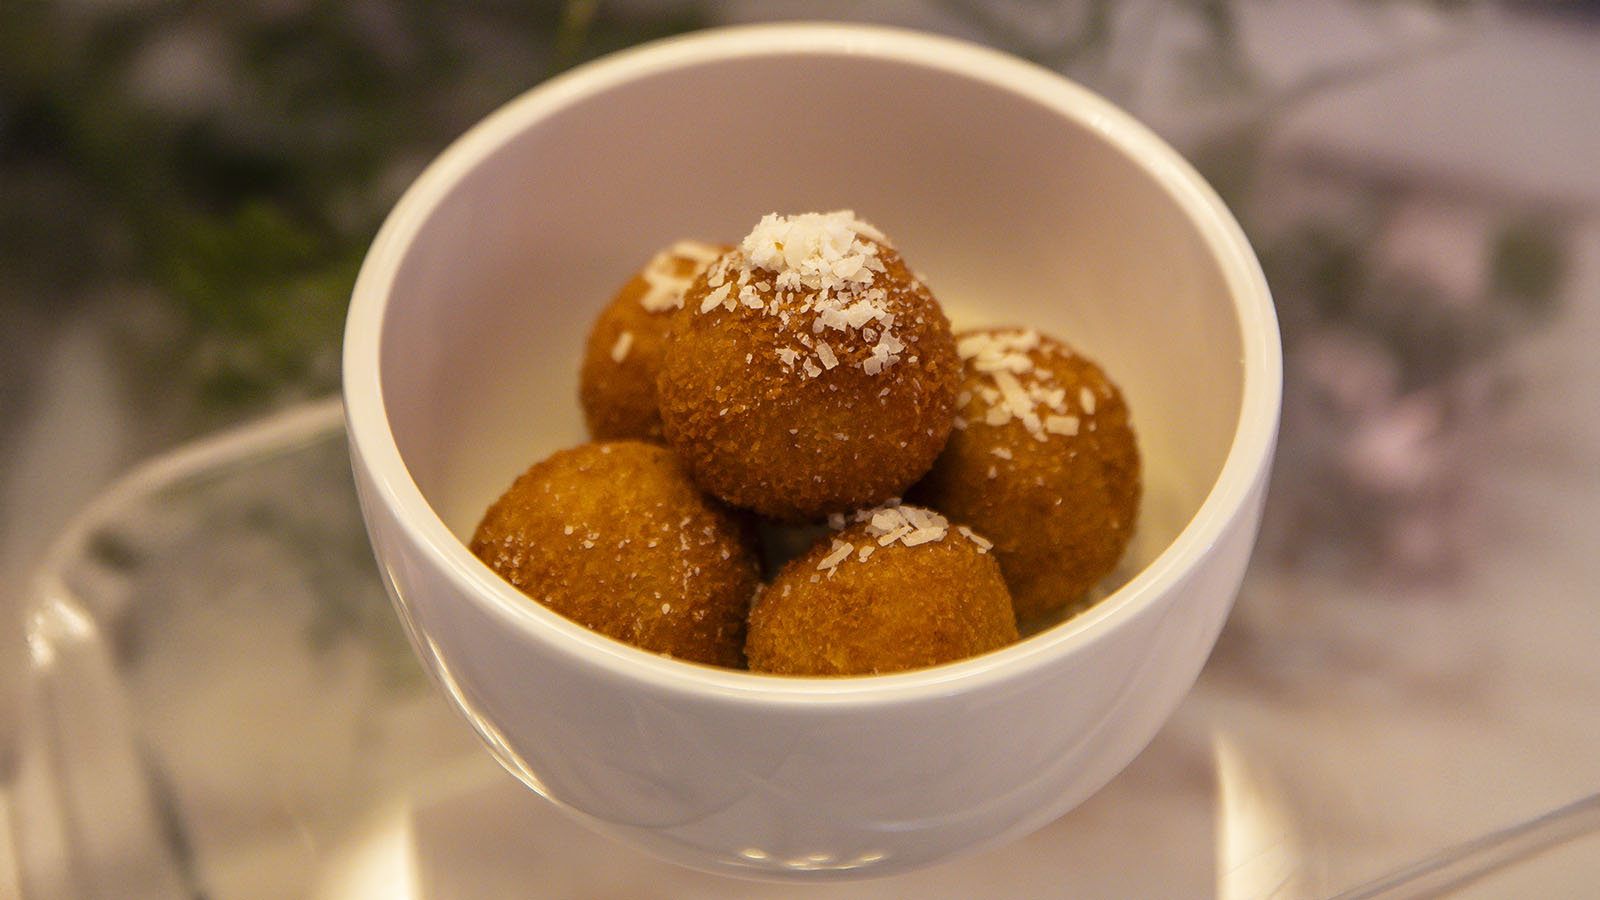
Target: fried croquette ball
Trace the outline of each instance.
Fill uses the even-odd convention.
[[[579,397],[591,438],[602,441],[631,439],[662,442],[661,422],[655,387],[669,315],[682,306],[684,290],[729,247],[683,239],[660,251],[619,290],[592,325],[580,371]]]
[[[1026,625],[1052,614],[1073,614],[1090,604],[1089,591],[1117,566],[1136,527],[1141,491],[1140,459],[1123,394],[1100,367],[1063,343],[1030,330],[976,330],[957,336],[965,373],[958,397],[958,418],[951,438],[930,474],[913,490],[914,497],[990,539],[1016,605],[1017,618]]]
[[[949,434],[960,366],[949,324],[936,300],[877,229],[843,212],[764,217],[736,249],[715,262],[686,292],[683,309],[674,314],[658,385],[665,437],[704,488],[731,503],[786,522],[816,521],[827,514],[877,505],[899,495],[929,468]]]
[[[819,539],[809,550],[788,563],[752,606],[746,650],[752,671],[794,675],[857,675],[896,672],[955,661],[1010,644],[1019,638],[1011,599],[988,542],[966,526],[956,526],[930,509],[893,505],[857,513],[852,523]]]
[[[674,456],[661,446],[632,441],[583,445],[558,452],[527,469],[487,511],[471,540],[471,551],[519,590],[558,613],[589,628],[641,648],[686,660],[731,667],[741,667],[745,624],[750,599],[759,584],[758,557],[746,523],[698,490]]]

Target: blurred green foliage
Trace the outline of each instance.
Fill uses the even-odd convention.
[[[1569,263],[1562,238],[1568,229],[1557,217],[1529,215],[1506,224],[1497,235],[1491,251],[1490,268],[1491,290],[1497,298],[1516,304],[1533,316],[1546,316],[1558,305],[1560,288],[1566,280]]]
[[[134,399],[192,389],[201,415],[232,418],[295,394],[323,393],[337,387],[338,343],[348,296],[363,253],[389,207],[426,160],[488,111],[555,72],[611,49],[706,24],[697,5],[663,4],[650,14],[617,15],[591,0],[558,2],[327,0],[136,0],[102,4],[9,0],[0,11],[0,305],[34,307],[42,315],[61,315],[96,296],[150,297],[162,326],[130,329],[126,357]]]

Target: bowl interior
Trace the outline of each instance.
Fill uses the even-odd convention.
[[[422,495],[456,536],[468,537],[482,511],[518,472],[555,449],[585,440],[575,389],[585,332],[604,302],[656,249],[683,236],[735,242],[765,213],[848,208],[882,228],[939,297],[956,325],[1030,324],[1100,361],[1127,394],[1146,465],[1145,512],[1124,572],[1148,564],[1193,517],[1219,475],[1239,424],[1244,376],[1241,324],[1225,274],[1195,217],[1177,200],[1183,181],[1161,154],[1136,162],[1127,148],[1152,139],[1089,98],[1017,63],[960,75],[937,62],[840,50],[703,55],[599,77],[569,79],[513,104],[464,142],[487,152],[448,154],[440,166],[462,168],[420,223],[396,270],[380,339],[380,385],[397,449]]]

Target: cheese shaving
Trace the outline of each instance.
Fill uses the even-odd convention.
[[[705,313],[728,302],[731,293],[732,285],[724,283],[707,294],[699,308],[699,312]]]
[[[829,524],[832,529],[841,530],[851,524],[865,524],[865,535],[875,540],[876,546],[885,547],[898,543],[909,548],[943,540],[951,533],[951,526],[948,520],[938,512],[922,507],[903,504],[896,498],[881,506],[858,511],[849,516],[838,514],[830,515]],[[979,552],[987,552],[992,545],[964,526],[956,526],[955,531],[978,546]],[[872,543],[861,545],[857,558],[863,562],[876,550]],[[848,544],[835,538],[832,551],[824,561],[832,560]],[[849,554],[844,551],[841,561]]]
[[[831,570],[851,555],[856,550],[852,544],[835,538],[829,554],[818,563],[817,570]]]
[[[721,256],[721,250],[715,246],[694,240],[681,240],[653,256],[641,274],[648,287],[638,302],[647,312],[662,313],[682,307],[684,294],[696,278]]]
[[[633,333],[624,330],[617,338],[610,351],[610,356],[614,363],[621,364],[630,352],[633,341]]]
[[[809,315],[809,334],[830,339],[813,341],[805,333],[793,332],[794,346],[778,348],[775,352],[784,369],[812,379],[839,366],[853,366],[873,376],[898,363],[908,347],[894,332],[895,316],[888,307],[889,291],[876,285],[879,275],[888,272],[879,249],[890,246],[882,231],[856,218],[850,210],[785,216],[769,213],[740,241],[736,251],[716,260],[706,281],[713,290],[700,302],[699,311],[706,314],[720,306],[731,311],[738,305],[778,317],[786,330],[791,329],[791,314]],[[741,286],[734,295],[729,282]]]
[[[1067,402],[1067,389],[1056,383],[1054,372],[1048,367],[1035,364],[1031,353],[1048,342],[1032,329],[983,332],[967,335],[957,342],[958,353],[970,370],[983,376],[974,393],[983,407],[981,421],[990,426],[1001,427],[1013,421],[1020,422],[1033,438],[1042,442],[1053,436],[1073,437],[1080,431],[1080,418]],[[1086,386],[1079,389],[1077,400],[1083,416],[1093,416],[1096,404],[1095,394]],[[975,397],[972,392],[963,392],[969,402]],[[1053,348],[1069,353],[1067,348],[1057,345]]]
[[[975,533],[972,529],[964,525],[958,525],[957,530],[959,534],[971,541],[978,546],[980,552],[986,552],[993,547],[992,542]]]

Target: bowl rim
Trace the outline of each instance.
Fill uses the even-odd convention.
[[[1240,226],[1215,192],[1177,152],[1127,113],[1059,74],[994,49],[948,37],[886,26],[830,23],[781,23],[718,27],[645,43],[576,67],[526,91],[469,129],[441,153],[405,192],[381,227],[358,273],[347,318],[342,371],[346,426],[354,466],[370,480],[372,492],[406,539],[436,561],[455,589],[504,627],[517,630],[527,644],[658,692],[764,706],[819,706],[831,710],[931,699],[990,687],[1103,641],[1122,624],[1158,606],[1167,589],[1184,577],[1243,512],[1270,467],[1278,425],[1282,386],[1282,358],[1277,319],[1263,272]],[[1038,103],[1094,131],[1152,178],[1176,202],[1217,258],[1240,326],[1243,375],[1238,422],[1220,472],[1191,519],[1161,552],[1128,582],[1085,612],[1006,647],[956,662],[906,672],[845,677],[807,678],[725,669],[672,659],[613,640],[532,602],[471,554],[428,503],[408,472],[389,426],[381,375],[381,351],[389,289],[416,235],[462,177],[516,134],[579,100],[655,74],[752,57],[789,55],[864,56],[970,79]]]

